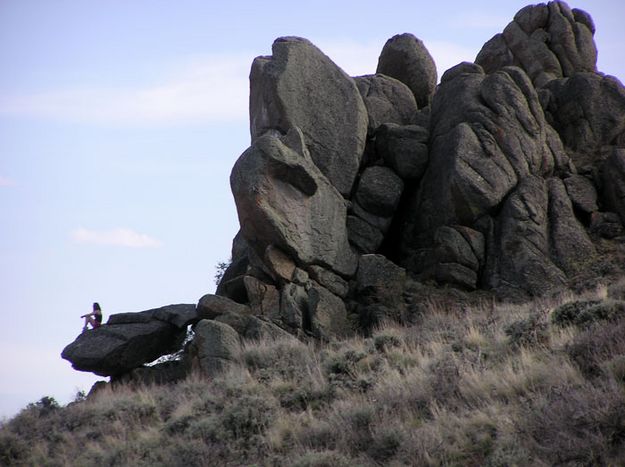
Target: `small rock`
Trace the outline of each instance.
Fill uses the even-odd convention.
[[[202,320],[195,326],[195,336],[189,348],[190,359],[193,367],[211,376],[215,375],[229,368],[239,360],[241,351],[241,346],[239,336],[233,328],[226,324],[215,321],[207,320]]]
[[[372,226],[367,222],[357,216],[349,215],[347,218],[347,222],[348,234],[350,243],[356,247],[362,254],[375,253],[384,240],[384,235],[380,230]]]
[[[390,169],[385,167],[375,166],[365,169],[361,176],[355,196],[355,198],[359,205],[369,212],[377,216],[392,217],[399,201],[403,190],[403,181]]]
[[[316,265],[309,266],[309,269],[311,278],[330,291],[341,298],[346,298],[348,291],[348,283],[343,278],[324,268]]]
[[[290,281],[296,267],[293,261],[283,252],[278,248],[273,245],[268,245],[265,251],[264,261],[274,279],[284,282],[285,281]]]

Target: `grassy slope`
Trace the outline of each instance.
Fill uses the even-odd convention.
[[[44,400],[30,406],[0,428],[0,465],[287,465],[306,466],[377,465],[618,465],[625,457],[625,318],[622,307],[605,298],[605,288],[592,297],[601,300],[600,307],[581,315],[584,304],[554,313],[557,302],[538,301],[524,306],[486,306],[463,311],[432,306],[413,327],[383,327],[370,338],[356,338],[315,347],[295,341],[250,343],[242,354],[240,367],[211,380],[195,375],[173,386],[105,389],[89,399],[59,409]],[[625,285],[613,289],[621,299]]]

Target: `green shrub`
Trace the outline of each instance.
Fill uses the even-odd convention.
[[[2,431],[0,434],[0,465],[6,466],[15,465],[22,462],[27,458],[29,450],[29,446],[22,438],[11,432],[7,431]]]
[[[556,324],[562,327],[573,325],[581,328],[598,321],[613,320],[625,315],[625,301],[607,299],[603,301],[591,300],[578,301],[565,304],[554,310],[552,317],[552,321]]]
[[[578,301],[568,302],[556,308],[551,315],[551,319],[553,323],[561,327],[564,327],[576,324],[579,317],[583,311],[602,302],[599,300],[580,300]]]
[[[373,341],[375,349],[379,352],[384,352],[388,350],[388,349],[400,347],[402,345],[402,341],[399,336],[394,334],[382,333],[374,336]]]
[[[379,430],[373,435],[366,452],[370,456],[378,463],[383,465],[393,458],[404,441],[403,433],[399,430],[390,428],[392,429]]]
[[[225,407],[221,417],[221,422],[224,428],[235,438],[245,438],[263,432],[268,425],[273,421],[275,415],[276,407],[266,397],[255,395],[243,395],[229,405]]]

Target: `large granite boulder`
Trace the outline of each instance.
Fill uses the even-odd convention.
[[[409,88],[403,82],[382,74],[358,76],[354,79],[365,104],[368,114],[368,134],[373,134],[378,127],[385,123],[391,123],[402,125],[414,124],[418,110],[414,96]]]
[[[428,106],[431,101],[437,83],[437,73],[434,61],[422,41],[411,34],[405,33],[391,37],[385,44],[379,58],[376,72],[387,75],[400,81],[408,86],[413,93],[417,104],[419,108]]]
[[[186,326],[198,320],[195,314],[195,305],[174,305],[144,312],[112,315],[106,324],[95,329],[86,331],[64,349],[61,356],[72,363],[73,369],[90,372],[103,376],[118,376],[180,349],[186,335]]]
[[[291,127],[299,127],[304,134],[306,146],[315,164],[341,194],[348,196],[357,173],[365,146],[368,120],[367,111],[354,81],[315,46],[306,39],[295,37],[281,37],[272,44],[272,56],[255,58],[250,75],[250,127],[253,141],[273,129],[285,134]]]
[[[542,91],[541,98],[548,119],[558,132],[565,146],[573,150],[572,157],[577,167],[581,168],[592,163],[595,154],[602,146],[612,144],[616,137],[625,131],[625,89],[619,80],[611,76],[606,76],[593,73],[577,73],[568,78],[551,81]]]
[[[537,87],[541,87],[554,79],[571,76],[578,71],[596,72],[597,53],[593,38],[595,30],[593,21],[586,12],[576,9],[571,10],[565,2],[555,1],[547,4],[530,5],[520,10],[502,33],[496,35],[485,44],[477,56],[475,62],[483,67],[488,74],[508,66],[519,66],[526,72]]]
[[[243,236],[261,258],[269,246],[273,245],[285,253],[299,265],[320,265],[342,276],[350,276],[355,272],[357,260],[348,243],[346,223],[347,210],[343,198],[312,161],[308,152],[301,131],[292,128],[287,135],[282,137],[266,134],[255,139],[251,147],[243,153],[233,168],[230,180]]]
[[[399,322],[403,320],[404,311],[402,295],[406,280],[406,271],[383,256],[378,254],[365,254],[360,257],[358,270],[355,280],[355,295],[360,322],[360,326],[366,331],[385,321]]]

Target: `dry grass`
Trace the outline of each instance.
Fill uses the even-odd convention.
[[[240,366],[212,380],[195,375],[175,385],[134,388],[123,386],[102,390],[87,400],[61,407],[42,401],[31,405],[0,428],[0,465],[170,465],[293,465],[297,466],[406,465],[494,466],[553,465],[617,465],[625,456],[625,319],[616,312],[595,314],[584,326],[555,324],[553,314],[562,303],[593,299],[609,304],[605,287],[583,297],[569,295],[524,305],[479,306],[470,310],[431,308],[412,327],[384,326],[367,338],[353,338],[317,346],[293,341],[250,343],[244,348]]]

